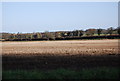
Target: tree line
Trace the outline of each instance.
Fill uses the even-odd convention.
[[[111,27],[110,27],[106,29],[100,29],[102,28],[96,29],[92,29],[80,30],[66,31],[61,31],[51,32],[47,31],[40,33],[42,32],[28,33],[22,33],[18,32],[17,34],[15,33],[7,33],[3,32],[0,34],[0,38],[6,40],[31,40],[35,39],[42,40],[46,39],[47,40],[52,40],[50,39],[55,40],[58,38],[70,38],[83,37],[98,36],[106,36],[110,35],[108,36],[116,35],[120,35],[120,27],[115,28]]]

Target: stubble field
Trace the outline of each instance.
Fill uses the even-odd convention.
[[[110,54],[118,54],[118,40],[78,40],[80,41],[76,40],[77,41],[73,40],[75,41],[40,41],[24,42],[3,42],[2,45],[2,51],[3,55],[20,55],[22,56],[31,55],[29,56],[34,55],[47,55],[45,54],[50,55],[100,55],[107,54],[105,55]]]
[[[107,66],[108,67],[118,67],[119,65],[119,54],[120,56],[118,45],[118,40],[72,40],[70,41],[38,41],[14,42],[2,42],[2,54],[3,60],[2,58],[3,66],[3,70],[7,70],[24,69],[30,70],[33,69],[38,69],[45,70],[61,68],[79,69],[82,68],[101,67]]]

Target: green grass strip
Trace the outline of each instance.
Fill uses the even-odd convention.
[[[33,70],[29,71],[25,70],[15,70],[3,71],[3,79],[57,79],[61,80],[68,79],[119,79],[119,75],[120,71],[119,68],[114,68],[104,67],[100,67],[102,68],[97,68],[85,69],[77,70],[77,71],[69,69],[63,69],[51,70],[47,71]]]

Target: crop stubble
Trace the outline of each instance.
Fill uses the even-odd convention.
[[[3,42],[2,45],[2,54],[5,55],[10,55],[15,54],[15,55],[19,54],[17,55],[22,55],[29,54],[29,55],[33,54],[33,55],[37,54],[44,55],[42,54],[58,55],[67,55],[84,54],[98,55],[105,54],[118,54],[118,40],[82,40],[80,41],[36,41],[32,42],[34,41],[28,42]]]
[[[3,65],[3,69],[28,69],[48,69],[65,68],[74,68],[89,67],[94,67],[107,66],[118,67],[119,65],[119,60],[118,44],[118,40],[72,40],[70,41],[35,41],[17,42],[2,42],[2,47]]]

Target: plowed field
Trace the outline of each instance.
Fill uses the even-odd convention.
[[[105,66],[118,67],[119,65],[119,54],[120,56],[119,49],[119,41],[117,40],[109,40],[105,39],[107,40],[80,40],[62,41],[35,41],[17,42],[2,42],[2,54],[3,60],[2,58],[3,64],[3,69],[47,69],[66,68],[71,68],[76,69],[84,67],[88,68],[89,67],[96,67]]]

